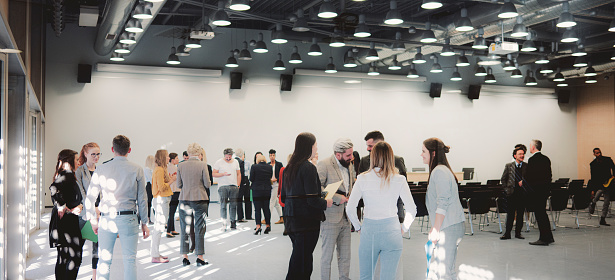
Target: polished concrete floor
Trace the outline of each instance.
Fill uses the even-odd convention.
[[[522,233],[527,239],[499,240],[497,219],[480,231],[477,224],[479,219],[473,219],[475,234],[466,236],[460,244],[457,260],[459,279],[489,280],[494,279],[520,280],[549,279],[614,279],[615,251],[615,219],[607,218],[613,226],[570,228],[558,227],[554,232],[555,243],[547,247],[527,245],[538,238],[538,229],[530,226],[530,231]],[[137,258],[138,279],[285,279],[291,248],[290,238],[282,235],[283,225],[273,225],[272,234],[253,236],[254,220],[239,225],[239,230],[225,232],[221,230],[218,204],[211,204],[206,237],[206,259],[212,264],[202,267],[195,267],[195,256],[190,256],[191,266],[182,266],[178,248],[179,238],[162,238],[161,253],[170,257],[171,262],[164,264],[152,264],[149,255],[149,240],[139,239]],[[27,261],[26,279],[54,279],[54,267],[57,251],[48,247],[47,228],[50,214],[46,214],[42,228],[31,236],[29,257]],[[402,258],[404,279],[424,279],[426,265],[424,245],[428,237],[421,233],[420,222],[415,221],[411,229],[411,239],[405,239]],[[87,241],[85,246],[83,262],[77,279],[91,279],[91,242]],[[352,248],[351,279],[359,279],[358,252],[360,234],[352,233]],[[112,279],[122,279],[121,247],[117,241],[112,269]],[[311,279],[320,279],[320,262],[321,251],[319,242],[314,253],[314,272]],[[563,211],[558,225],[570,227],[575,226],[574,216],[568,211]],[[581,212],[581,223],[597,225],[600,218],[590,217],[587,212]],[[332,279],[338,278],[336,261],[334,257],[332,273]],[[278,216],[274,212],[272,220],[277,220]],[[466,221],[466,226],[469,235],[470,225]]]

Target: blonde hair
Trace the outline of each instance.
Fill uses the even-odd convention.
[[[145,161],[145,167],[149,168],[153,170],[155,168],[155,164],[154,162],[155,160],[153,155],[148,155]]]
[[[205,150],[202,147],[200,150],[200,156],[201,154],[203,158],[202,161],[206,163],[207,163],[207,159]]]
[[[170,178],[167,169],[167,161],[168,151],[163,149],[157,150],[155,156],[155,161],[156,165],[163,168],[164,172],[165,182],[169,182]]]
[[[381,188],[389,184],[391,177],[398,173],[398,169],[395,166],[395,160],[393,151],[391,146],[387,142],[381,141],[374,146],[371,151],[370,156],[370,171],[376,168],[380,168],[380,170],[374,172],[382,179],[381,183]]]
[[[256,157],[256,164],[260,163],[261,162],[265,162],[267,161],[264,155],[260,154],[259,153]]]
[[[187,148],[187,152],[189,156],[196,156],[200,154],[202,147],[197,143],[190,143]]]

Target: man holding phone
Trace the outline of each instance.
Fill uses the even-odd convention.
[[[239,185],[241,181],[241,170],[238,162],[233,157],[233,149],[228,148],[223,151],[224,157],[216,161],[213,167],[213,177],[217,178],[218,186],[218,191],[220,198],[220,213],[224,230],[226,230],[227,224],[227,204],[229,206],[231,229],[236,229],[237,209],[237,200],[239,189]]]

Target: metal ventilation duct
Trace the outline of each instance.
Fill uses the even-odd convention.
[[[102,19],[99,26],[94,47],[95,52],[99,55],[104,56],[109,54],[112,50],[119,37],[123,31],[122,28],[130,16],[133,9],[138,1],[136,0],[111,0],[106,3],[102,16]]]

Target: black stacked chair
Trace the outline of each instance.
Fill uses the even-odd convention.
[[[427,230],[429,226],[429,219],[428,212],[425,201],[426,201],[426,192],[418,192],[418,191],[412,193],[413,199],[417,208],[417,211],[416,218],[418,218],[421,223],[421,232],[423,232],[423,228],[424,224],[427,224]],[[425,216],[427,220],[426,222],[425,220]]]
[[[576,227],[578,230],[581,225],[591,227],[597,227],[599,226],[579,224],[579,211],[588,208],[591,202],[591,190],[588,188],[581,188],[575,190],[575,192],[572,196],[572,206],[571,208],[573,212],[576,211],[575,217]]]
[[[564,188],[556,188],[551,189],[551,194],[548,200],[549,204],[549,209],[553,226],[553,230],[556,230],[557,224],[559,222],[559,218],[562,211],[567,209],[568,205],[569,197],[569,193],[568,189]],[[560,185],[555,185],[558,186]]]
[[[488,191],[474,191],[468,199],[467,201],[468,207],[468,211],[471,229],[471,235],[474,235],[472,219],[472,215],[479,215],[479,230],[483,229],[485,225],[489,225],[488,216],[492,199],[492,192],[487,190]],[[485,220],[483,224],[483,219]]]
[[[495,186],[500,185],[500,181],[499,179],[495,180],[496,179],[492,180],[487,180],[487,181],[486,185],[491,186]]]

